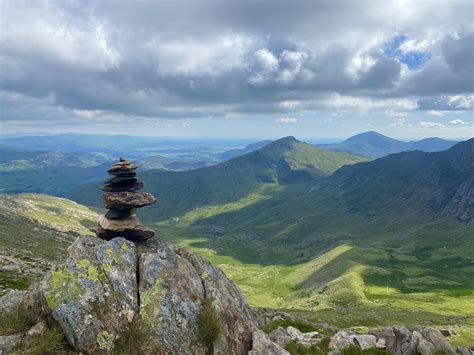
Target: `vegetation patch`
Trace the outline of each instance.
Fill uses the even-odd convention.
[[[23,304],[19,304],[14,307],[11,311],[5,314],[2,313],[0,319],[0,335],[9,335],[25,331],[32,326],[33,326],[36,320],[37,316],[36,312],[32,312],[31,310],[26,308]]]
[[[38,355],[58,353],[71,353],[74,349],[69,345],[61,328],[57,327],[53,327],[45,330],[41,335],[30,337],[26,337],[16,345],[11,351],[12,354],[34,355]]]
[[[208,349],[208,353],[211,354],[213,353],[213,346],[215,342],[219,336],[221,332],[222,326],[222,320],[220,315],[217,311],[213,305],[212,299],[205,299],[202,303],[201,308],[198,314],[197,320],[198,330],[198,337],[200,342]]]

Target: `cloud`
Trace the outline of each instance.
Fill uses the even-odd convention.
[[[289,117],[283,117],[276,119],[275,122],[282,124],[296,124],[298,121],[298,119]]]
[[[461,119],[455,119],[449,122],[450,125],[460,126],[464,125],[468,125],[469,123],[464,121]]]
[[[431,110],[427,112],[428,115],[435,116],[444,116],[443,112],[438,111],[434,110]]]
[[[251,119],[260,114],[280,116],[307,113],[313,116],[320,111],[347,111],[355,113],[386,113],[392,118],[417,110],[436,111],[470,111],[474,105],[473,57],[474,29],[469,3],[448,1],[430,2],[276,2],[262,0],[251,2],[134,2],[121,1],[109,2],[43,1],[30,2],[3,1],[0,29],[0,115],[2,120],[49,122],[65,125],[79,121],[150,120],[239,116]]]
[[[444,125],[439,123],[431,122],[421,122],[417,125],[420,126],[422,128],[427,128],[432,129],[443,128],[446,126]]]

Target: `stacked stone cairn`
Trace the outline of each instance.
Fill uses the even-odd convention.
[[[107,173],[113,177],[106,181],[105,185],[102,189],[104,206],[109,210],[105,215],[100,215],[98,221],[98,225],[94,230],[97,236],[102,239],[109,240],[116,237],[122,237],[133,241],[149,239],[155,235],[154,231],[142,225],[136,215],[136,209],[155,203],[156,201],[155,197],[150,194],[136,191],[143,188],[143,182],[139,181],[136,175],[137,165],[121,157],[119,162],[112,165]]]

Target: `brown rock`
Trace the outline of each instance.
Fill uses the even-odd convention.
[[[103,229],[108,231],[112,231],[121,232],[126,230],[130,230],[134,229],[140,225],[140,223],[136,215],[134,215],[121,219],[107,219],[104,215],[100,215],[98,221],[98,225]]]
[[[117,219],[126,218],[135,214],[136,213],[136,209],[132,208],[128,209],[110,209],[105,215],[106,218],[109,219]]]
[[[111,166],[111,167],[107,172],[110,174],[120,171],[133,171],[137,169],[137,165],[133,164],[124,164],[118,163],[120,164],[115,164]]]
[[[102,188],[103,191],[133,191],[138,190],[143,188],[143,182],[139,181],[131,181],[130,183],[124,182],[107,185]]]
[[[104,204],[105,208],[110,209],[117,209],[138,208],[152,204],[156,202],[156,198],[150,194],[142,192],[134,192],[125,191],[121,192],[104,192],[103,197]]]
[[[106,181],[105,183],[108,184],[118,183],[125,182],[134,182],[139,180],[135,177],[137,176],[114,176]]]
[[[128,240],[136,241],[137,240],[145,240],[154,237],[155,233],[154,231],[142,225],[138,225],[136,228],[128,230],[121,231],[117,231],[105,230],[99,226],[96,227],[94,231],[99,239],[110,240],[114,238],[122,237]]]

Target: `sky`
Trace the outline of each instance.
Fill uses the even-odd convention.
[[[238,138],[275,138],[290,135],[300,138],[341,139],[361,132],[374,130],[396,138],[414,139],[435,136],[460,139],[474,137],[474,1],[277,1],[246,0],[236,1],[100,1],[74,0],[26,1],[0,0],[0,133],[65,132],[144,135],[170,137]]]

